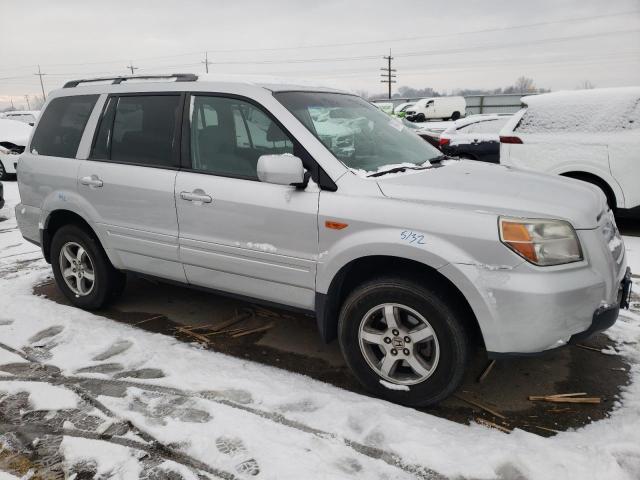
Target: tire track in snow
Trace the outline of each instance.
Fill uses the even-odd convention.
[[[110,418],[123,421],[129,428],[133,432],[149,443],[134,442],[137,446],[131,448],[137,448],[183,465],[190,469],[203,471],[225,480],[234,480],[238,478],[233,474],[210,466],[184,453],[175,450],[162,443],[150,434],[130,421],[121,419],[121,417],[107,407],[76,383],[67,381],[65,377],[56,372],[57,367],[53,367],[48,373],[46,369],[34,369],[35,376],[26,375],[11,377],[2,377],[2,381],[13,381],[42,382],[57,386],[63,386],[70,389],[89,404]],[[67,435],[105,441],[126,446],[121,441],[129,442],[129,439],[124,439],[114,436],[107,437],[100,434],[78,430],[61,429],[58,433],[51,433],[46,431],[48,427],[41,425],[24,425],[0,424],[0,431],[11,431],[2,427],[25,431],[30,428],[39,429],[42,433],[54,435]],[[1,342],[0,347],[21,357],[34,366],[47,366],[31,355],[11,347]]]
[[[105,413],[102,408],[111,411],[94,398],[82,385],[102,385],[106,387],[135,388],[142,390],[190,398],[198,398],[216,403],[254,415],[277,424],[303,432],[324,439],[329,439],[339,441],[347,447],[357,453],[376,460],[381,460],[389,465],[423,480],[441,480],[445,478],[438,473],[424,466],[405,462],[399,455],[379,448],[366,445],[340,436],[336,434],[309,426],[301,422],[290,419],[279,413],[259,409],[238,402],[226,397],[222,393],[211,392],[187,391],[175,388],[125,380],[100,379],[91,377],[55,375],[45,374],[43,375],[30,375],[0,376],[0,381],[35,381],[65,386],[75,391],[76,388],[93,401],[95,407]],[[18,355],[29,362],[43,364],[37,359],[0,342],[0,348],[4,348]],[[114,413],[109,414],[119,419]],[[141,431],[138,427],[134,425],[135,429]],[[99,403],[103,408],[98,407]]]
[[[165,446],[169,453],[159,452],[156,444],[148,444],[131,439],[91,432],[83,430],[64,428],[57,429],[46,425],[28,425],[24,424],[17,426],[10,423],[0,423],[0,431],[7,432],[17,428],[24,433],[58,436],[66,436],[106,442],[121,446],[139,450],[154,455],[160,455],[165,459],[181,464],[190,468],[200,470],[225,480],[240,480],[235,475],[209,466],[182,453],[174,451]]]

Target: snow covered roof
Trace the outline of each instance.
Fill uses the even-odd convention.
[[[518,133],[540,134],[545,133],[589,133],[618,132],[638,129],[640,125],[640,87],[623,87],[586,90],[562,91],[532,96],[523,97],[522,101],[528,108],[517,126]]]
[[[530,107],[535,107],[547,105],[590,105],[614,102],[633,102],[640,99],[640,86],[632,86],[634,87],[602,88],[585,90],[561,91],[536,95],[522,97],[521,101],[526,105]]]

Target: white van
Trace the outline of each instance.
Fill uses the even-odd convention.
[[[465,115],[466,107],[466,102],[463,96],[453,96],[449,97],[439,97],[425,98],[418,101],[410,108],[407,111],[407,118],[413,121],[422,121],[432,119],[446,119],[457,120]]]
[[[557,92],[521,98],[524,108],[504,126],[500,133],[501,146],[500,163],[508,165],[575,178],[597,185],[605,194],[612,209],[624,214],[640,215],[640,163],[637,155],[640,150],[640,87],[598,89]]]

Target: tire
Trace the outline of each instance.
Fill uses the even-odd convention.
[[[460,112],[456,111],[452,113],[451,120],[455,121],[461,118],[461,116]]]
[[[58,287],[74,306],[88,310],[94,310],[102,308],[121,294],[124,288],[127,276],[113,267],[98,240],[84,228],[76,225],[67,225],[60,228],[54,235],[51,245],[51,262],[56,282]],[[64,277],[63,270],[73,269],[70,259],[64,254],[63,249],[68,253],[77,253],[81,247],[85,253],[82,257],[84,264],[83,272],[77,274],[82,276],[79,288],[77,277],[70,278],[68,283]],[[89,283],[89,273],[92,273],[93,281]],[[72,258],[79,258],[72,254]],[[91,283],[91,288],[87,287]]]
[[[7,174],[3,164],[0,160],[0,181],[9,179],[8,178],[8,174]]]
[[[436,404],[452,394],[459,386],[462,381],[469,357],[469,339],[460,317],[443,295],[415,282],[400,278],[384,277],[368,282],[356,288],[345,301],[340,312],[338,331],[340,347],[348,365],[361,384],[375,395],[396,403],[416,407]],[[379,323],[377,309],[382,305],[394,305],[393,310],[396,319],[411,319],[418,316],[425,318],[435,334],[435,343],[420,344],[412,328],[402,330],[387,345],[380,348],[380,342],[370,343],[362,339],[364,335],[371,335],[371,330],[367,330],[367,317]],[[409,341],[399,346],[400,338],[404,335],[412,335],[416,340],[413,345],[421,345],[420,349],[428,348],[433,368],[425,379],[415,379],[409,371],[408,352],[415,356],[417,351]],[[376,349],[381,353],[386,348],[386,354],[379,364],[384,364],[384,359],[391,354],[391,347],[397,347],[397,356],[388,358],[395,361],[394,376],[399,378],[384,378],[372,365],[377,360]],[[412,313],[402,309],[407,307]],[[384,344],[390,339],[384,338]]]

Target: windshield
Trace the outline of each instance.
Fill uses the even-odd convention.
[[[361,98],[353,95],[330,93],[302,92],[282,92],[274,94],[276,98],[295,116],[346,166],[355,170],[378,171],[383,167],[392,167],[400,164],[418,166],[440,157],[441,153],[403,125],[401,121],[389,116]]]

